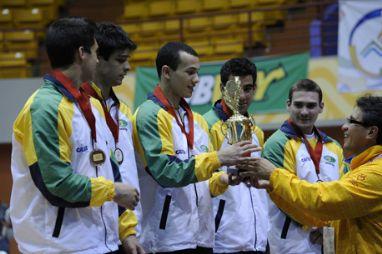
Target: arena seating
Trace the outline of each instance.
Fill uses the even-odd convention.
[[[48,23],[57,17],[58,13],[58,7],[63,4],[63,0],[0,0],[0,30],[1,34],[0,39],[0,65],[2,70],[0,72],[0,78],[21,77],[26,77],[31,75],[30,67],[30,63],[35,61],[38,57],[39,53],[39,42],[44,36],[45,28]]]
[[[144,1],[125,1],[124,12],[120,23],[123,27],[139,45],[144,44],[146,50],[133,54],[133,61],[140,65],[153,65],[152,61],[155,57],[156,50],[162,42],[173,40],[189,41],[201,55],[203,61],[217,60],[226,57],[243,55],[245,46],[260,46],[265,47],[267,43],[265,36],[265,27],[284,23],[286,12],[278,7],[295,2],[295,0],[177,0],[161,0],[157,1],[151,0]],[[146,45],[153,41],[151,48]],[[150,57],[150,52],[155,55]]]

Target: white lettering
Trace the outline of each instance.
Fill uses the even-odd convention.
[[[215,80],[213,75],[203,75],[205,76],[200,76],[198,85],[194,88],[193,94],[189,101],[190,105],[204,105],[211,102]]]

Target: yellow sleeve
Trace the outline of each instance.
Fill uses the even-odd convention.
[[[211,195],[211,196],[215,197],[224,193],[228,188],[228,184],[222,183],[220,180],[220,176],[226,172],[221,171],[213,174],[211,178],[209,180],[209,187]]]
[[[221,163],[218,157],[218,153],[215,151],[216,152],[211,152],[203,153],[196,155],[195,156],[195,174],[199,182],[200,181],[206,180],[210,178],[212,172],[221,166]]]
[[[350,172],[337,181],[330,182],[310,183],[306,181],[298,179],[298,177],[282,169],[276,169],[272,174],[270,180],[272,189],[270,192],[271,197],[275,198],[276,205],[283,205],[285,210],[290,210],[294,212],[291,216],[297,218],[300,211],[315,217],[320,220],[334,220],[354,218],[368,215],[368,214],[382,211],[382,204],[381,200],[382,194],[382,171],[379,169],[382,165],[375,165],[373,166],[362,166],[355,170]],[[284,203],[277,204],[280,200],[274,196],[281,197]]]
[[[115,190],[114,183],[110,180],[108,180],[103,177],[99,177],[97,178],[90,178],[91,186],[91,195],[90,206],[97,207],[97,206],[101,206],[104,202],[108,201],[112,201],[115,195]]]
[[[135,228],[138,223],[137,217],[136,217],[135,213],[131,210],[127,209],[119,218],[119,237],[121,241],[131,235],[135,235],[137,233],[136,232]]]

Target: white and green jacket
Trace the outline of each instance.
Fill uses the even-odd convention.
[[[140,179],[142,188],[141,198],[143,210],[143,220],[141,239],[143,246],[147,252],[165,252],[200,247],[212,248],[214,237],[212,202],[207,181],[220,166],[217,152],[213,151],[209,141],[207,124],[200,114],[194,113],[194,144],[193,149],[189,149],[186,137],[182,132],[175,119],[155,96],[150,96],[137,110],[133,119],[135,140],[139,151],[146,174]],[[183,122],[187,128],[188,124],[187,117],[184,117]],[[225,190],[228,186],[217,186]]]
[[[265,251],[267,243],[268,223],[268,201],[266,191],[249,187],[244,182],[236,186],[230,186],[225,193],[213,199],[215,222],[215,241],[214,252],[219,253],[229,253],[245,251]],[[216,151],[223,147],[227,146],[227,140],[222,131],[222,126],[229,117],[223,110],[219,99],[215,104],[213,108],[204,115],[205,118],[208,123],[211,141]],[[252,143],[262,147],[264,142],[264,136],[263,132],[257,125],[252,126]],[[252,153],[252,157],[260,157],[260,152]],[[226,166],[221,169],[227,171]]]
[[[115,162],[111,160],[110,151],[107,145],[110,140],[101,106],[98,101],[91,99],[92,110],[96,120],[97,138],[97,148],[103,150],[106,155],[106,161],[100,166],[96,167],[91,164],[89,157],[93,149],[89,126],[74,99],[60,84],[49,76],[44,76],[44,83],[28,100],[16,119],[14,124],[12,144],[12,171],[13,183],[10,208],[15,237],[21,253],[103,253],[117,250],[120,243],[118,233],[118,208],[116,203],[110,202],[115,194],[113,183],[118,172],[118,167]]]
[[[289,122],[285,121],[279,130],[276,131],[266,142],[263,152],[263,156],[272,162],[275,166],[289,171],[296,175],[301,179],[316,183],[318,179],[314,165],[308,151],[301,138],[297,135]],[[269,201],[270,230],[269,237],[270,248],[272,253],[321,253],[321,245],[311,243],[309,239],[310,228],[299,224],[280,210],[272,201]],[[321,131],[319,131],[323,141],[323,145],[322,154],[319,166],[320,167],[319,178],[323,181],[331,181],[339,179],[343,158],[341,146],[334,140]]]
[[[119,132],[118,143],[117,145],[110,130],[109,132],[111,141],[108,144],[112,152],[117,148],[123,152],[123,160],[119,167],[120,177],[120,181],[130,184],[140,192],[137,168],[135,156],[135,150],[133,142],[133,135],[132,116],[130,108],[124,103],[120,101],[116,101],[112,98],[115,96],[114,91],[112,91],[113,95],[106,99],[101,101],[101,103],[105,103],[108,110],[114,121],[118,121]],[[141,204],[139,201],[137,205],[133,211],[119,207],[120,219],[120,229],[119,231],[121,240],[134,233],[139,239],[142,214],[142,209]],[[99,98],[103,98],[101,90],[92,82],[90,85]],[[119,102],[119,108],[117,105]]]

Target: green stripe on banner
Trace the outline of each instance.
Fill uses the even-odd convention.
[[[258,69],[258,79],[257,81],[258,87],[252,103],[248,111],[258,114],[265,113],[278,113],[285,112],[285,105],[290,87],[299,79],[303,79],[307,77],[309,54],[307,53],[298,54],[275,57],[257,58],[253,59]],[[214,101],[214,94],[219,87],[220,77],[220,69],[224,62],[209,64],[201,64],[200,75],[200,83],[195,87],[193,95],[189,102],[193,110],[202,114],[208,111],[211,107]],[[156,68],[141,67],[136,70],[136,82],[134,107],[136,108],[146,100],[147,94],[153,91],[153,89],[158,82],[158,78]]]

